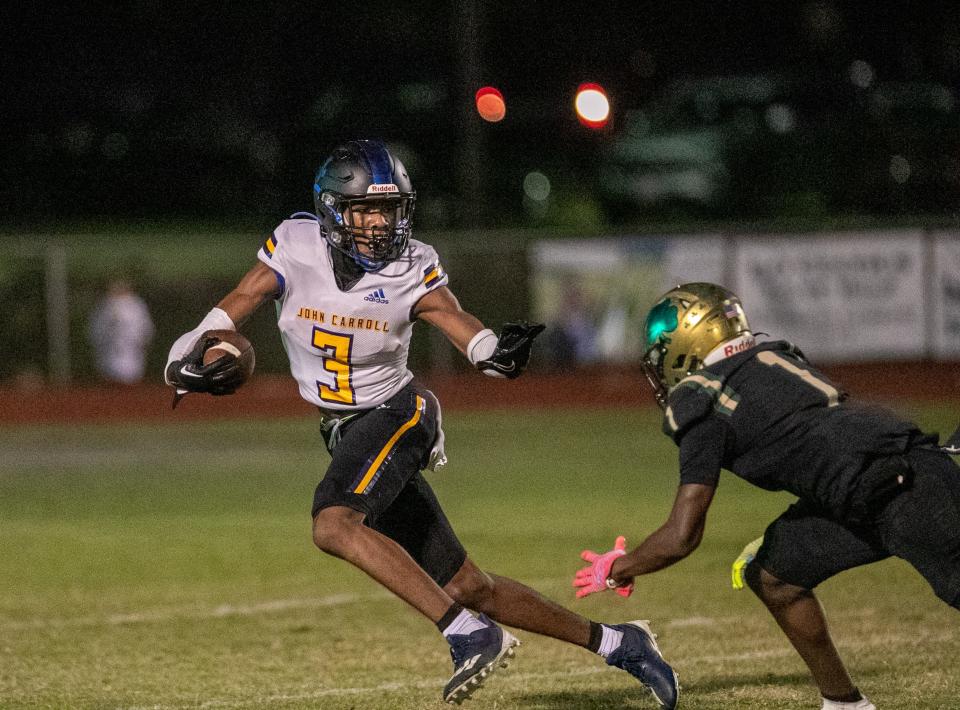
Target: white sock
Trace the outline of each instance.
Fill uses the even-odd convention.
[[[617,649],[622,642],[623,632],[612,628],[601,623],[602,636],[599,648],[597,654],[604,658],[608,657],[610,653]]]
[[[465,635],[477,630],[484,628],[486,625],[476,617],[471,614],[468,610],[464,609],[460,613],[450,624],[447,628],[442,631],[443,636],[448,638],[452,635]]]
[[[844,702],[832,701],[824,698],[821,710],[877,710],[872,702],[863,695],[861,700],[852,702]]]

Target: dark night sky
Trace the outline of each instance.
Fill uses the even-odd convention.
[[[375,134],[403,144],[420,159],[412,168],[419,187],[451,194],[464,120],[476,120],[458,109],[476,87],[462,87],[463,41],[456,2],[343,4],[313,2],[206,4],[141,0],[93,11],[83,3],[43,4],[8,12],[3,68],[5,139],[0,208],[26,222],[52,211],[66,215],[174,215],[219,217],[300,208],[319,154],[338,138]],[[638,107],[675,78],[751,72],[841,76],[852,59],[866,59],[884,80],[935,80],[957,90],[960,77],[960,2],[775,2],[756,0],[745,2],[481,2],[481,82],[499,85],[508,99],[508,120],[480,128],[494,161],[527,160],[531,154],[555,153],[583,141],[568,106],[574,85],[585,80],[600,81],[613,95],[616,110]],[[396,88],[405,84],[429,85],[437,93],[431,110],[413,112],[397,107]],[[121,142],[120,157],[105,158],[112,140]]]

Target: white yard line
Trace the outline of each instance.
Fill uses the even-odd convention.
[[[37,618],[26,620],[0,620],[0,631],[32,629],[108,626],[144,623],[155,623],[183,619],[214,619],[237,616],[250,616],[281,612],[290,610],[337,606],[373,601],[396,599],[394,595],[384,589],[366,593],[345,592],[326,596],[267,600],[250,604],[225,604],[205,608],[197,605],[154,608],[121,613],[67,617]],[[540,579],[524,582],[529,585],[541,588],[567,580],[553,579]]]
[[[191,606],[163,607],[127,613],[71,617],[0,621],[0,632],[35,629],[111,626],[163,622],[186,619],[204,620],[278,613],[291,610],[330,607],[395,599],[386,589],[364,593],[342,593],[316,597],[277,599],[248,604],[227,604],[205,607]],[[317,700],[321,698],[378,695],[415,690],[441,689],[443,678],[436,678],[356,687],[324,688],[297,694],[277,694],[242,700],[215,699],[171,705],[166,704],[129,706],[124,710],[174,710],[266,707],[284,702]],[[785,642],[777,649],[687,657],[671,655],[669,661],[679,668],[706,665],[721,665],[759,659],[787,658],[796,654]],[[550,672],[505,672],[498,682],[509,686],[587,676],[614,671],[597,661],[583,667]],[[711,617],[705,615],[656,620],[653,626],[668,629],[735,625],[743,617],[737,616]],[[902,635],[889,635],[850,640],[842,644],[842,649],[851,651],[905,643]],[[913,636],[913,642],[931,643],[947,642],[953,639],[953,633]],[[564,583],[565,579],[537,579],[529,583],[541,588]],[[846,618],[875,616],[873,609],[847,613]]]
[[[443,683],[441,678],[400,682],[385,683],[372,686],[325,688],[305,693],[268,695],[245,700],[224,700],[214,699],[202,702],[171,705],[131,706],[123,710],[180,710],[214,708],[235,708],[264,707],[276,703],[317,700],[332,697],[377,695],[414,690],[434,689],[439,693]],[[728,664],[751,660],[795,657],[796,653],[786,643],[784,638],[784,646],[774,649],[728,654],[719,654],[687,657],[681,656],[670,656],[671,663],[678,668],[702,665]],[[560,671],[519,673],[503,672],[496,680],[497,684],[520,685],[534,681],[554,681],[572,677],[582,677],[615,671],[596,659],[593,665]],[[860,650],[879,647],[887,647],[895,643],[903,643],[903,635],[892,634],[840,644],[843,650]],[[928,634],[922,638],[914,637],[913,641],[927,643],[948,642],[954,639],[953,633]],[[676,619],[664,623],[668,625],[684,626],[689,619]],[[705,617],[690,617],[701,620]]]
[[[245,605],[226,604],[205,608],[192,606],[160,608],[135,612],[75,617],[49,618],[40,618],[22,621],[12,620],[0,620],[0,631],[30,629],[110,626],[143,623],[153,623],[184,619],[214,619],[237,616],[250,616],[273,613],[296,609],[305,609],[337,606],[395,598],[385,590],[365,594],[353,593],[343,593],[320,597],[280,599]]]
[[[173,466],[196,463],[197,457],[196,451],[188,449],[173,451],[166,448],[106,448],[102,449],[77,447],[53,450],[33,449],[10,450],[0,449],[0,474],[16,474],[25,469],[34,469],[75,472],[87,470],[130,468],[148,464],[152,466],[159,465]],[[245,467],[253,465],[274,465],[279,458],[295,458],[300,460],[312,455],[309,450],[260,447],[226,449],[202,449],[207,460],[234,462],[235,467]]]
[[[228,617],[242,617],[276,613],[291,610],[339,606],[364,602],[397,599],[385,589],[364,593],[345,592],[326,596],[267,600],[248,604],[225,604],[209,607],[191,605],[164,607],[109,614],[95,614],[73,617],[42,617],[26,620],[0,619],[0,632],[30,629],[112,626],[146,623],[158,623],[183,619],[216,619]],[[732,615],[723,617],[695,616],[659,620],[652,616],[653,625],[661,629],[701,627],[734,624],[742,620],[741,616]],[[566,584],[567,578],[543,578],[532,580],[524,580],[524,584],[540,589]],[[847,617],[859,617],[872,616],[875,612],[869,608],[860,611],[847,613]]]

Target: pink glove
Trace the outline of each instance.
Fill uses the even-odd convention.
[[[610,576],[610,570],[615,559],[625,554],[626,541],[624,536],[618,536],[612,550],[601,554],[588,550],[581,551],[581,558],[591,564],[577,571],[573,581],[573,587],[580,587],[576,593],[578,599],[593,593],[613,589],[622,597],[630,597],[635,586],[632,582],[624,586],[616,586]]]

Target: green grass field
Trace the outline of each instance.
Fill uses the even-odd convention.
[[[403,710],[441,707],[440,691],[451,669],[446,645],[431,624],[346,564],[322,555],[311,544],[309,512],[313,489],[326,464],[314,420],[265,421],[175,426],[76,426],[0,429],[0,708],[351,708]],[[704,543],[691,559],[639,582],[628,601],[610,593],[575,602],[570,584],[582,547],[606,548],[621,531],[631,543],[658,525],[669,509],[676,483],[674,447],[658,430],[655,412],[600,413],[447,413],[450,466],[429,478],[474,560],[489,569],[518,579],[596,620],[651,619],[665,654],[681,674],[683,708],[817,708],[819,699],[800,661],[753,595],[729,589],[729,563],[791,499],[751,489],[726,475],[714,505]],[[901,561],[889,561],[843,574],[820,589],[839,646],[858,683],[882,709],[960,707],[960,637],[957,614],[936,599],[919,575]],[[654,708],[654,701],[635,681],[579,648],[518,631],[523,643],[515,663],[464,707],[477,708]],[[949,410],[911,410],[924,426],[946,432],[956,424]]]

